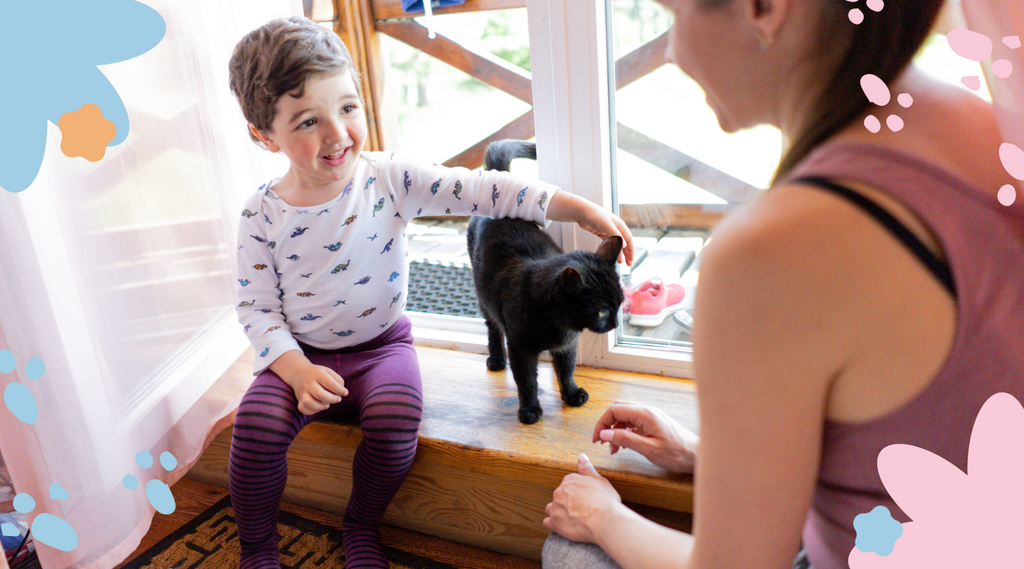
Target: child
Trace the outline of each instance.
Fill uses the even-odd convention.
[[[632,240],[622,220],[589,202],[542,182],[521,180],[507,173],[474,171],[412,162],[392,153],[361,151],[368,135],[358,76],[346,47],[334,33],[304,18],[277,19],[248,34],[236,47],[230,62],[230,86],[241,105],[252,139],[270,152],[284,152],[291,164],[286,174],[263,185],[245,203],[238,234],[238,317],[256,351],[254,374],[259,374],[241,402],[235,421],[229,469],[231,496],[240,539],[242,567],[279,567],[276,518],[287,475],[286,449],[307,423],[341,411],[357,411],[364,437],[354,457],[352,491],[343,522],[346,567],[388,567],[379,541],[378,524],[413,463],[422,408],[420,376],[408,319],[403,314],[409,270],[405,225],[418,215],[465,214],[526,218],[542,224],[550,220],[575,221],[600,237],[622,234],[626,243],[622,260],[632,262]]]

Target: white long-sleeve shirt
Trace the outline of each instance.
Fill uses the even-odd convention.
[[[260,373],[285,352],[299,348],[297,340],[319,349],[337,349],[370,341],[397,321],[406,303],[409,267],[405,229],[409,220],[420,215],[475,215],[524,218],[545,225],[547,204],[559,187],[534,180],[525,180],[505,172],[449,168],[409,159],[391,152],[363,152],[350,185],[335,199],[319,206],[299,208],[287,204],[272,191],[275,180],[262,186],[246,200],[239,227],[237,257],[237,315],[256,352],[254,373]]]

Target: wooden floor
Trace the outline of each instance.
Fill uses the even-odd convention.
[[[381,535],[393,542],[411,544],[409,550],[461,569],[540,569],[541,564],[537,562],[450,542],[392,527],[382,526]],[[229,493],[226,488],[185,477],[172,487],[176,505],[175,511],[169,515],[156,514],[150,529],[135,552],[115,569],[119,569],[217,502]],[[281,509],[331,527],[341,529],[342,515],[293,504],[284,503]]]

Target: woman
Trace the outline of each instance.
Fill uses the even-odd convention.
[[[779,126],[788,145],[771,190],[722,221],[703,254],[693,330],[694,366],[700,401],[699,458],[695,437],[655,410],[617,403],[598,421],[593,439],[640,451],[657,464],[681,471],[695,464],[696,499],[693,536],[658,526],[623,507],[616,492],[581,455],[579,473],[567,476],[546,509],[545,526],[568,540],[599,545],[587,553],[554,536],[545,547],[545,567],[586,567],[576,555],[603,554],[625,568],[788,568],[796,561],[822,569],[846,568],[855,541],[854,517],[883,504],[898,522],[911,521],[890,498],[877,472],[877,453],[890,444],[903,443],[929,450],[966,472],[971,425],[990,395],[1005,391],[1024,402],[1024,291],[1017,274],[1024,263],[1024,219],[1020,205],[1005,207],[995,199],[998,188],[1015,183],[999,162],[1001,135],[991,106],[972,94],[929,78],[909,64],[942,8],[942,0],[891,0],[857,26],[847,17],[852,3],[838,0],[662,0],[675,16],[669,51],[675,63],[702,86],[723,130],[733,131],[763,123]],[[885,107],[869,103],[859,84],[866,73],[879,77],[894,95]],[[874,134],[864,127],[868,115],[885,118],[895,113],[907,126]],[[898,105],[896,94],[911,94],[910,107]]]

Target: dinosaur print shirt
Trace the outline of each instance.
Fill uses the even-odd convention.
[[[320,349],[331,350],[365,343],[382,333],[399,319],[406,303],[409,267],[405,228],[409,220],[421,215],[475,215],[524,218],[546,226],[546,205],[559,187],[534,180],[526,180],[505,172],[449,168],[415,160],[391,152],[363,152],[351,183],[333,201],[312,207],[292,207],[272,191],[276,179],[261,187],[245,201],[238,233],[237,264],[237,316],[256,352],[254,374],[260,373],[285,352],[299,348],[298,341]]]

